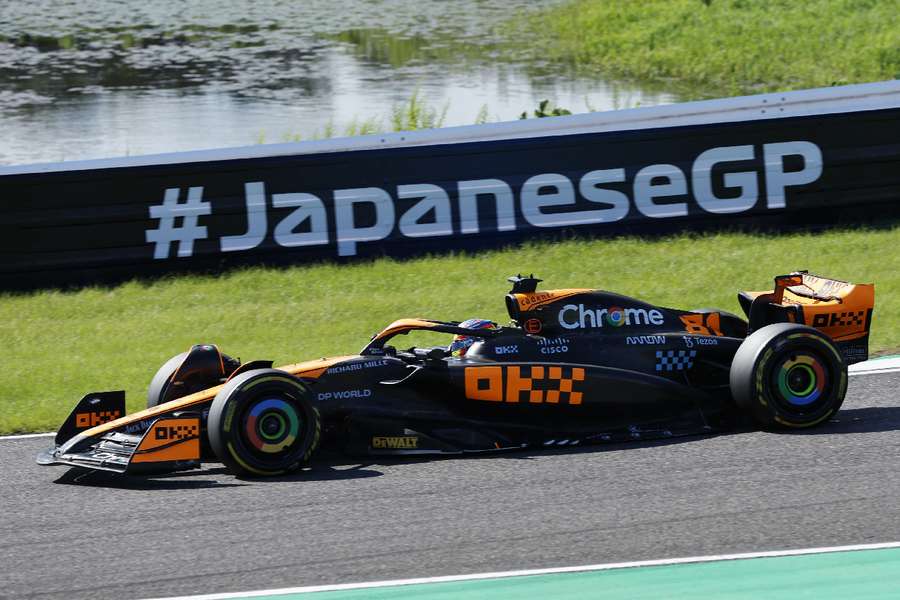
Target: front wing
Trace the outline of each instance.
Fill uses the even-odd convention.
[[[193,415],[180,415],[156,419],[143,434],[132,434],[115,431],[104,434],[96,438],[82,438],[78,436],[37,456],[37,463],[44,465],[61,464],[88,469],[110,471],[119,473],[138,474],[173,471],[199,468],[201,453],[200,438],[201,434],[200,417]]]

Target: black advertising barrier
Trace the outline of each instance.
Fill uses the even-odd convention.
[[[769,105],[769,96],[748,97],[764,107],[748,119],[702,123],[717,117],[691,108],[715,107],[718,101],[623,111],[642,123],[638,128],[617,129],[608,123],[587,133],[572,133],[581,121],[570,117],[565,132],[548,122],[533,136],[441,143],[443,130],[400,136],[400,142],[383,147],[213,160],[222,153],[164,155],[165,160],[90,161],[69,166],[0,169],[0,288],[13,289],[89,283],[186,270],[217,270],[230,265],[261,263],[274,264],[484,248],[569,231],[588,234],[659,233],[681,229],[743,225],[769,227],[824,225],[868,219],[888,221],[900,215],[900,81],[785,94]],[[812,91],[831,102],[842,99],[848,109],[815,114],[802,100]],[[512,123],[447,130],[501,137],[525,126]],[[877,103],[860,100],[859,89],[879,91]]]

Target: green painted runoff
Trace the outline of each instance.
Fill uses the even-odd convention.
[[[900,593],[900,548],[747,559],[545,575],[360,589],[343,591],[313,592],[254,597],[258,600],[287,600],[293,598],[316,600],[392,600],[425,599],[429,600],[478,599],[535,599],[578,600],[586,598],[643,600],[712,598],[786,600],[805,599],[827,600],[896,598]]]

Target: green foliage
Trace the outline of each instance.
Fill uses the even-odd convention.
[[[374,117],[361,120],[355,118],[348,124],[344,131],[345,136],[357,136],[375,134],[381,132],[383,127],[381,119]]]
[[[278,269],[255,268],[218,275],[173,277],[150,283],[132,282],[110,288],[91,288],[73,292],[47,291],[17,295],[0,295],[0,339],[4,340],[4,375],[0,382],[0,433],[55,429],[80,396],[92,390],[127,389],[129,411],[143,407],[146,387],[159,365],[193,343],[211,342],[243,360],[270,359],[280,363],[359,351],[372,335],[394,319],[409,316],[455,320],[478,317],[507,322],[502,296],[508,289],[506,275],[528,271],[544,278],[546,288],[598,287],[644,298],[650,302],[681,308],[715,306],[737,313],[736,289],[768,289],[774,275],[801,268],[853,281],[876,282],[877,290],[871,344],[872,350],[900,350],[900,252],[900,226],[882,230],[843,230],[775,236],[743,234],[684,235],[655,239],[630,237],[530,244],[499,251],[401,261],[386,259],[347,265],[325,264]]]
[[[446,58],[450,51],[445,50],[440,56],[433,56],[435,49],[430,45],[429,40],[419,36],[408,37],[395,35],[385,29],[349,29],[331,37],[336,40],[349,44],[356,55],[367,60],[389,65],[395,68],[402,67],[416,60]]]
[[[539,118],[568,115],[572,115],[571,111],[564,108],[553,106],[548,99],[540,101],[538,108],[532,112],[535,118]],[[528,117],[527,111],[523,111],[519,118],[520,120],[527,119]]]
[[[489,119],[488,107],[487,104],[483,104],[479,110],[475,120],[474,124],[478,125],[487,123]]]
[[[364,119],[355,116],[340,132],[333,121],[329,121],[322,130],[316,130],[309,139],[317,140],[343,136],[349,137],[383,133],[389,131],[396,132],[438,128],[443,127],[450,106],[448,102],[439,110],[428,103],[416,89],[408,101],[392,106],[389,122],[389,126],[385,127],[384,118],[375,116]],[[543,100],[533,112],[535,117],[546,117],[572,114],[569,110],[551,105],[550,100]],[[481,106],[473,124],[484,124],[489,122],[489,110],[486,104]],[[281,142],[300,142],[304,137],[298,133],[289,132],[282,135]],[[265,133],[259,133],[254,141],[258,144],[266,143]],[[521,114],[520,119],[528,119],[527,110]]]
[[[385,126],[384,118],[375,116],[363,119],[356,116],[340,131],[333,120],[329,120],[322,130],[315,130],[309,139],[313,140],[326,139],[342,136],[350,137],[382,133],[389,131],[409,131],[443,127],[450,104],[448,103],[439,110],[430,105],[416,90],[406,102],[394,105],[390,111],[389,126]],[[300,142],[304,137],[298,133],[288,132],[282,135],[281,142]],[[487,122],[487,107],[483,106],[476,119],[477,123]],[[255,140],[258,144],[265,143],[265,133],[260,133]]]
[[[678,89],[688,98],[806,88],[891,79],[900,74],[900,0],[809,0],[801,3],[788,0],[628,0],[576,0],[565,5],[518,17],[511,24],[510,43],[515,49],[529,53],[534,60],[575,65],[577,69],[610,77],[634,79]]]
[[[57,40],[59,48],[63,50],[67,50],[71,49],[75,47],[75,41],[73,35],[66,35],[61,37]]]
[[[450,104],[445,104],[443,108],[439,111],[420,98],[419,91],[415,90],[407,102],[393,106],[391,117],[391,126],[393,131],[408,131],[438,128],[442,127]]]

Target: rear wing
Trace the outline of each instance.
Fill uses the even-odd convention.
[[[750,332],[772,323],[789,322],[804,324],[817,329],[829,336],[841,351],[848,364],[864,361],[868,359],[868,340],[874,306],[874,284],[858,284],[811,274],[805,270],[775,277],[773,290],[757,292],[739,292],[738,299],[748,318]]]

